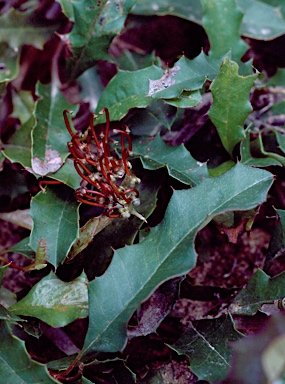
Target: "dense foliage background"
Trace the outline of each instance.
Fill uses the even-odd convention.
[[[0,372],[5,383],[242,383],[285,383],[284,253],[285,245],[285,135],[284,93],[285,79],[285,6],[283,0],[155,0],[40,0],[18,1],[0,1],[0,145],[0,216],[1,220],[0,315]],[[69,109],[75,138],[90,126],[90,113],[96,113],[95,128],[105,150],[102,135],[108,122],[102,108],[108,108],[111,122],[109,135],[112,146],[121,129],[129,128],[132,145],[128,166],[141,182],[136,187],[140,196],[140,204],[129,218],[114,218],[100,207],[80,203],[73,192],[83,185],[67,145],[72,140],[62,113]],[[123,133],[124,138],[111,155],[124,158],[127,134]]]

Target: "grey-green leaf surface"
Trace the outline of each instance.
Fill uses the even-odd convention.
[[[84,273],[74,280],[70,282],[64,282],[58,278],[52,271],[50,274],[45,277],[36,284],[25,297],[9,308],[9,310],[12,314],[35,317],[45,322],[55,328],[62,327],[79,318],[83,318],[88,316],[88,295],[87,288],[88,282]]]
[[[48,188],[43,192],[39,192],[36,196],[32,198],[31,207],[31,216],[34,223],[30,238],[30,245],[33,250],[36,251],[40,240],[45,238],[47,246],[47,261],[56,267],[63,261],[71,248],[72,244],[78,236],[79,232],[79,226],[78,222],[79,218],[78,211],[78,205],[71,190],[59,185],[53,188],[55,189]]]
[[[125,20],[128,13],[134,4],[136,0],[127,0],[119,3],[112,1],[103,0],[94,4],[93,0],[72,1],[73,13],[68,9],[68,14],[74,18],[74,26],[70,34],[70,41],[72,46],[73,56],[69,63],[69,75],[70,79],[74,79],[87,69],[94,65],[97,60],[109,60],[108,49],[113,37],[123,29]]]
[[[229,316],[224,316],[216,319],[195,321],[189,325],[180,337],[171,347],[181,354],[186,354],[190,359],[190,370],[195,373],[200,380],[206,380],[212,383],[217,382],[224,379],[230,366],[231,350],[229,343],[239,340],[242,336],[235,328],[232,318]]]
[[[45,365],[40,364],[30,359],[25,348],[25,343],[14,336],[13,335],[6,321],[2,320],[0,323],[0,361],[1,381],[6,384],[48,384],[56,383],[57,381],[53,380],[50,375],[49,375]]]
[[[174,2],[171,0],[157,0],[154,4],[153,0],[137,0],[134,6],[130,12],[134,14],[147,15],[151,15],[155,14],[160,16],[167,15],[172,15],[187,19],[188,20],[196,22],[201,23],[202,16],[203,12],[202,6],[200,0],[181,0]]]
[[[35,174],[43,176],[49,173],[54,173],[62,166],[64,161],[69,154],[67,144],[70,139],[69,133],[66,129],[62,113],[66,109],[74,111],[78,108],[73,106],[67,102],[58,88],[55,84],[44,85],[38,82],[37,89],[37,93],[40,97],[36,104],[35,114],[36,120],[36,124],[32,131],[32,168]]]
[[[194,159],[184,145],[181,145],[177,147],[172,147],[164,143],[161,137],[158,135],[152,140],[145,138],[140,138],[133,141],[133,154],[140,156],[144,168],[154,170],[166,166],[170,176],[184,183],[192,186],[200,183],[204,177],[208,177],[208,173],[206,164],[202,164]]]
[[[236,314],[251,315],[255,313],[260,309],[263,304],[271,303],[275,300],[285,297],[285,272],[283,272],[278,275],[271,278],[266,273],[259,269],[251,278],[246,288],[240,291],[238,295],[235,298],[232,304],[230,309],[232,314]]]
[[[243,15],[236,5],[235,0],[201,0],[203,7],[203,25],[209,37],[211,49],[210,52],[210,56],[217,58],[224,56],[227,52],[231,51],[235,59],[240,59],[247,49],[247,45],[241,38],[239,31]]]
[[[212,179],[206,178],[199,185],[188,190],[174,191],[163,220],[159,225],[155,227],[143,242],[132,246],[127,246],[115,252],[112,262],[104,275],[96,279],[89,284],[89,327],[82,353],[98,350],[103,351],[117,351],[122,349],[126,342],[126,325],[133,312],[154,290],[162,282],[176,276],[182,275],[189,272],[196,264],[196,253],[194,247],[194,240],[197,232],[210,221],[212,217],[223,212],[234,210],[248,210],[265,201],[268,190],[272,183],[273,177],[269,172],[237,164],[231,170],[220,176]]]
[[[263,1],[251,0],[237,0],[236,2],[238,6],[244,13],[240,32],[242,35],[261,40],[270,40],[280,36],[285,33],[285,23],[284,16],[281,9],[283,7],[284,9],[284,3],[282,0],[277,6],[271,3],[273,1],[267,3]]]
[[[26,168],[31,168],[31,130],[35,123],[35,119],[32,115],[29,120],[22,125],[14,134],[10,139],[8,144],[5,145],[3,152],[6,158],[8,158],[12,162],[17,162],[21,164]]]
[[[246,118],[252,109],[249,99],[249,94],[256,75],[244,77],[238,75],[238,65],[226,57],[221,66],[218,74],[211,86],[211,90],[213,95],[213,104],[209,112],[209,116],[216,127],[222,142],[226,150],[231,154],[235,145],[242,140],[245,136],[243,125]]]

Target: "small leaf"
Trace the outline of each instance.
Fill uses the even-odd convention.
[[[69,154],[67,144],[70,139],[69,133],[66,129],[62,113],[66,109],[73,111],[77,108],[69,104],[65,99],[57,87],[53,84],[45,85],[38,83],[37,88],[37,93],[40,97],[36,104],[35,116],[37,122],[32,131],[32,168],[35,173],[41,176],[56,172],[62,165],[64,161]]]
[[[197,375],[200,380],[206,380],[212,382],[216,382],[221,380],[225,377],[230,366],[231,349],[229,343],[239,340],[242,336],[235,328],[232,318],[229,316],[224,316],[216,319],[195,321],[188,326],[182,335],[175,343],[170,346],[180,354],[186,354],[190,359],[190,369]]]
[[[165,99],[165,103],[166,102],[171,105],[181,108],[188,108],[193,107],[197,105],[201,102],[202,98],[201,94],[199,91],[195,90],[196,91],[183,91],[181,95],[179,97],[171,99]]]
[[[211,86],[211,90],[213,95],[213,104],[208,114],[210,118],[215,125],[225,149],[231,154],[235,145],[242,140],[245,136],[243,125],[246,118],[252,109],[249,100],[249,94],[256,75],[244,77],[238,75],[238,65],[226,57],[221,66],[218,74]]]
[[[211,49],[210,52],[210,56],[214,58],[220,58],[230,51],[232,52],[234,58],[239,59],[241,58],[247,49],[247,44],[242,40],[239,32],[243,14],[236,5],[235,0],[201,0],[203,8],[203,25],[209,37]]]
[[[71,261],[74,257],[85,249],[93,239],[95,235],[99,233],[101,231],[113,220],[109,218],[101,215],[102,216],[91,218],[84,226],[80,228],[79,235],[79,237],[73,245],[68,255],[68,261]]]
[[[35,251],[31,249],[30,244],[30,237],[27,237],[11,247],[0,253],[3,253],[12,252],[21,254],[29,258],[30,259],[34,259],[35,255]]]
[[[103,276],[97,278],[89,284],[89,297],[90,309],[89,326],[82,353],[85,353],[96,350],[113,352],[122,349],[127,341],[126,325],[133,312],[154,290],[162,282],[176,276],[183,275],[193,268],[196,262],[196,253],[194,249],[194,239],[197,232],[210,221],[212,217],[220,213],[232,210],[244,210],[251,209],[265,200],[267,192],[272,183],[273,176],[266,171],[237,164],[234,168],[219,177],[212,179],[206,178],[197,186],[187,190],[174,191],[162,223],[152,229],[151,233],[141,243],[125,247],[116,251],[109,267]]]
[[[84,273],[76,279],[70,282],[64,282],[57,278],[58,277],[52,272],[35,285],[25,297],[9,308],[9,312],[19,315],[36,317],[55,328],[62,327],[79,318],[83,318],[88,316],[88,305],[87,284],[87,280]]]
[[[0,323],[0,362],[1,380],[6,383],[14,383],[25,384],[38,383],[51,384],[57,382],[52,379],[48,373],[46,366],[38,363],[30,359],[26,350],[24,341],[20,340],[12,335],[11,331],[6,322],[3,319]]]
[[[236,314],[251,315],[255,313],[260,310],[263,304],[272,303],[276,300],[285,296],[285,272],[283,272],[278,275],[271,278],[266,273],[259,269],[250,279],[246,288],[242,289],[236,297],[231,305],[230,309],[231,313]]]
[[[53,191],[50,187],[44,192],[39,192],[36,196],[32,198],[31,207],[31,214],[34,224],[30,238],[30,246],[35,252],[41,239],[45,239],[47,246],[47,261],[56,267],[63,261],[71,248],[73,242],[78,236],[78,205],[75,200],[71,191],[62,186],[57,186]]]
[[[133,149],[132,151],[134,155],[139,155],[143,164],[144,168],[154,170],[166,166],[170,175],[181,182],[192,186],[200,183],[204,177],[208,177],[208,173],[206,164],[201,164],[195,160],[183,145],[176,147],[172,147],[165,144],[161,137],[158,135],[152,140],[139,138],[133,141]]]
[[[260,149],[260,145],[255,145],[258,143],[254,142],[250,142],[250,132],[251,132],[249,128],[245,131],[245,137],[241,142],[241,162],[244,164],[259,167],[266,167],[272,165],[279,165],[280,167],[281,163],[276,159],[271,157],[262,157],[265,156],[261,154]],[[255,152],[259,152],[259,153],[261,157],[255,157],[259,155],[255,153],[255,156],[253,156],[251,152],[253,149],[254,151]],[[256,146],[257,148],[258,146],[257,151],[256,150]]]
[[[46,253],[47,247],[46,241],[45,239],[41,239],[39,242],[37,250],[35,256],[34,262],[24,268],[25,271],[39,270],[45,268],[47,265],[46,259],[47,255],[47,251]]]
[[[69,67],[70,79],[74,79],[87,69],[93,66],[97,60],[109,60],[108,49],[112,39],[117,34],[123,29],[125,20],[128,13],[134,4],[136,0],[127,0],[118,3],[111,1],[103,0],[95,4],[93,0],[72,1],[74,20],[74,25],[69,37],[72,47],[73,56],[69,63]],[[67,12],[71,15],[71,11]]]

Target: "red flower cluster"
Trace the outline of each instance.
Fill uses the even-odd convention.
[[[111,142],[114,147],[119,143],[114,140],[109,138],[110,120],[108,109],[104,108],[100,113],[105,113],[106,117],[106,123],[105,132],[97,136],[94,127],[93,119],[96,115],[90,114],[90,126],[86,132],[74,134],[69,123],[68,114],[70,111],[64,110],[63,115],[66,126],[72,138],[68,145],[69,150],[74,158],[74,165],[77,172],[82,177],[81,186],[75,193],[77,199],[83,203],[103,208],[105,209],[105,213],[108,217],[113,218],[121,217],[128,218],[133,214],[143,220],[145,220],[140,214],[135,211],[135,207],[140,205],[139,193],[135,186],[141,181],[135,175],[131,173],[131,163],[127,160],[132,150],[132,143],[127,126],[120,130],[114,130],[114,134],[120,134],[121,138],[120,143],[120,147],[121,158],[118,154],[118,151],[111,150]],[[129,143],[126,148],[125,142]]]

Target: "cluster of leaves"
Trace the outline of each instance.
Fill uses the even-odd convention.
[[[15,252],[27,257],[23,266],[5,263],[0,269],[1,333],[0,347],[2,380],[8,383],[96,382],[139,383],[164,382],[162,371],[154,369],[143,373],[136,368],[130,353],[158,331],[178,299],[181,280],[196,266],[197,256],[194,243],[198,233],[214,219],[218,227],[233,234],[242,223],[249,230],[260,205],[266,202],[275,176],[285,164],[284,93],[285,70],[259,60],[256,47],[258,43],[279,41],[285,33],[285,7],[283,1],[201,0],[156,1],[144,0],[106,1],[82,0],[32,1],[1,2],[0,80],[1,168],[1,218],[16,222],[29,230],[29,236],[4,252]],[[260,383],[285,382],[284,321],[281,299],[284,295],[284,272],[271,278],[267,275],[274,260],[282,258],[285,241],[285,211],[279,208],[276,213],[280,218],[272,236],[264,271],[258,269],[246,288],[239,287],[231,297],[226,313],[190,322],[174,337],[159,340],[169,358],[183,354],[190,358],[190,369],[195,375],[187,382]],[[140,195],[139,218],[107,218],[99,209],[79,204],[73,192],[79,188],[81,179],[75,169],[67,145],[71,139],[62,115],[64,110],[73,111],[75,130],[84,131],[88,126],[90,112],[98,113],[108,107],[111,123],[111,134],[116,136],[116,130],[126,124],[131,132],[133,144],[131,159],[134,172],[141,180],[138,190]],[[186,46],[173,50],[170,37],[163,35],[154,47],[144,45],[164,19],[169,26],[199,31],[201,42],[197,52]],[[259,311],[271,316],[263,334],[247,337],[237,329],[238,320]],[[19,292],[17,296],[5,287],[5,275],[9,267],[17,267],[28,279],[32,276],[36,280],[29,292]],[[54,356],[44,349],[43,333],[62,352]],[[101,114],[95,122],[98,133],[105,126],[105,115]],[[40,190],[39,181],[60,181],[60,185],[49,185]],[[44,350],[41,355],[33,349],[31,338]]]

